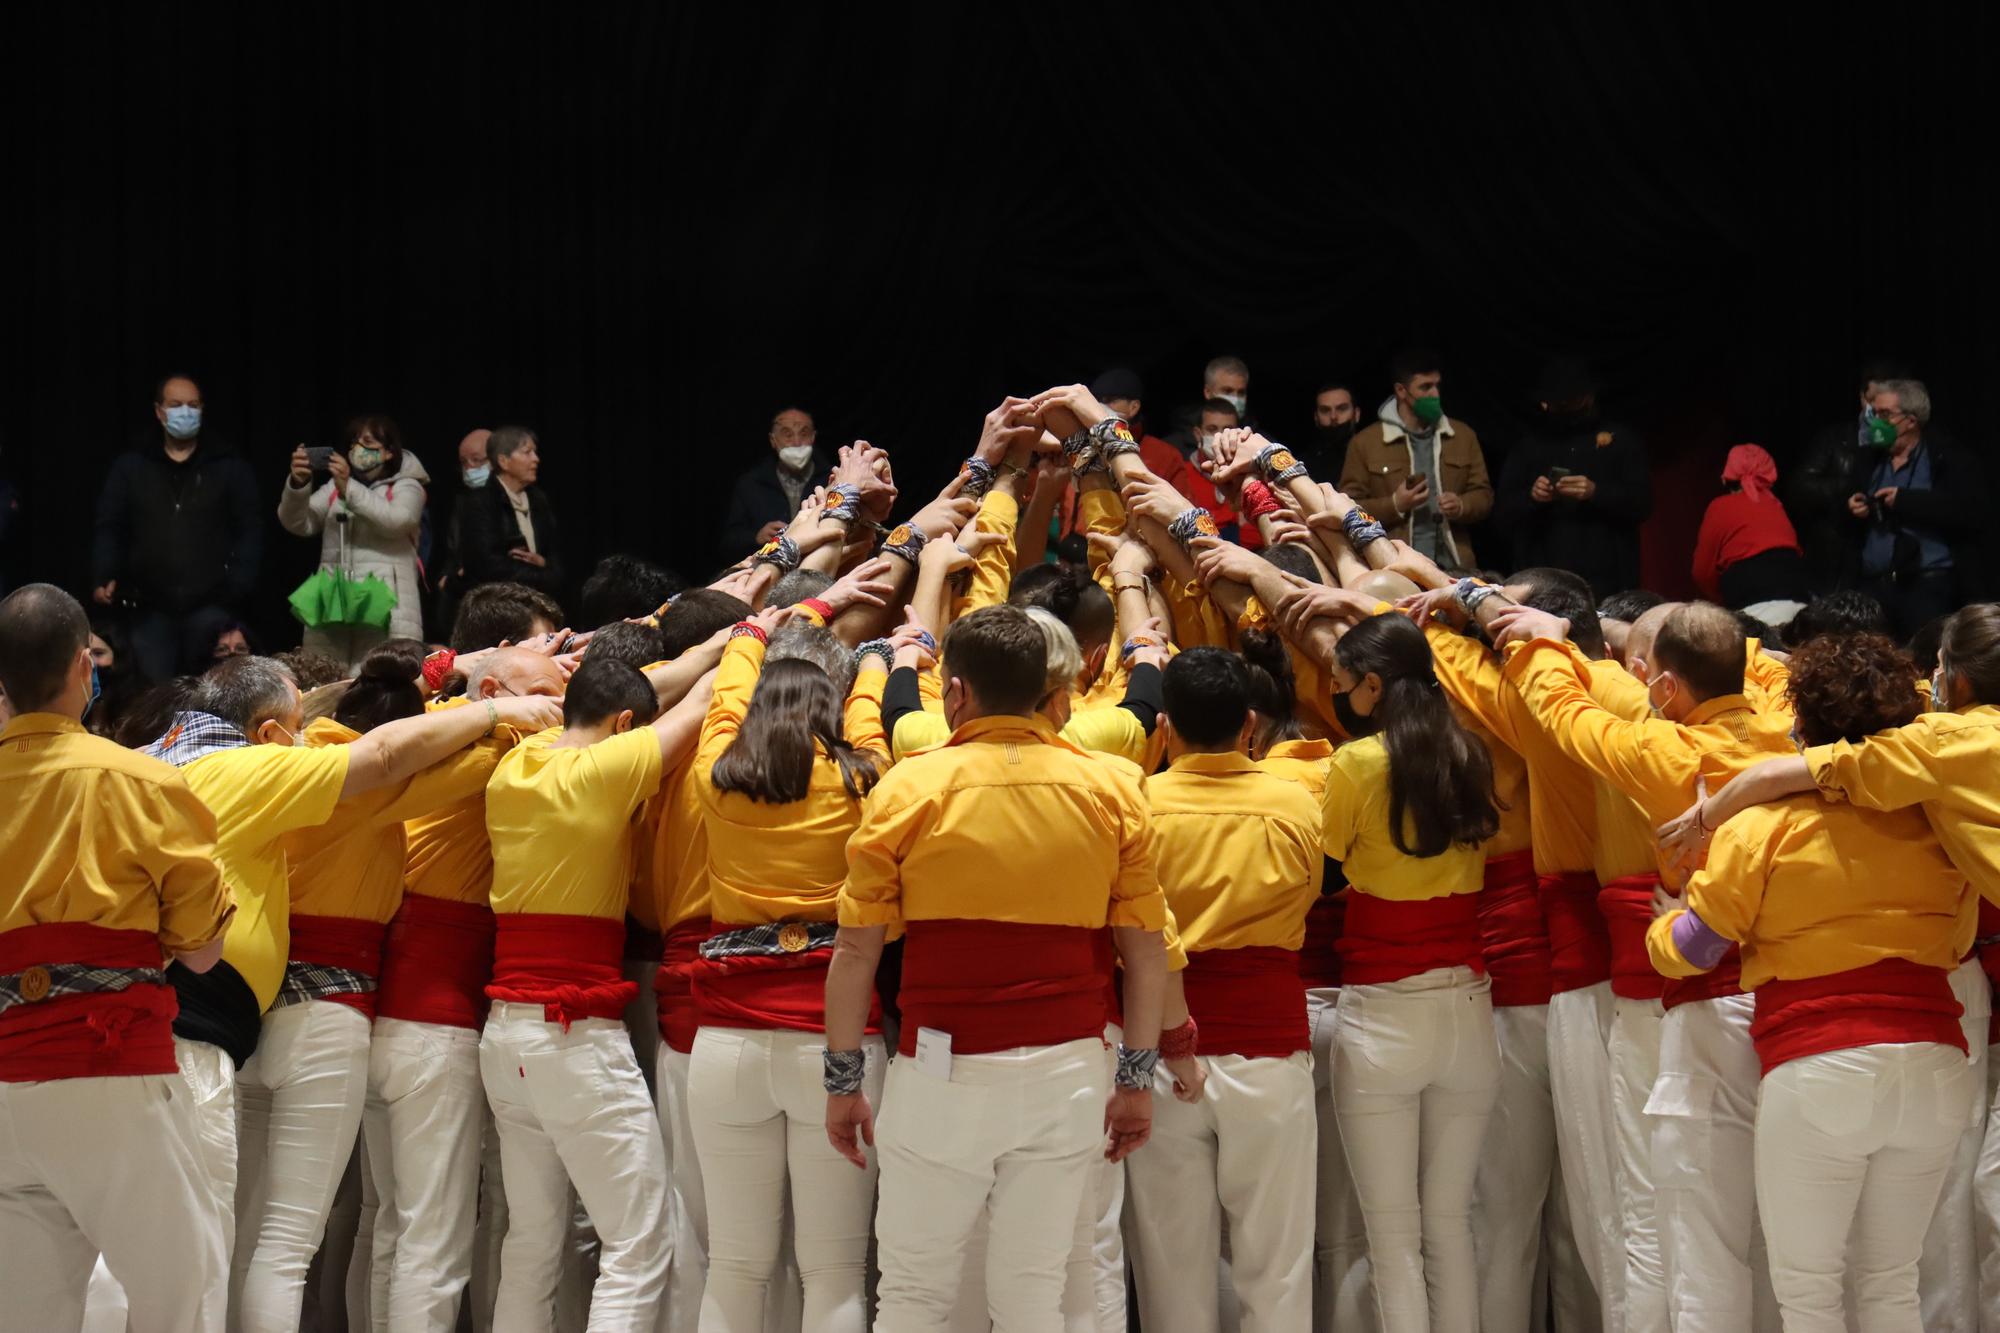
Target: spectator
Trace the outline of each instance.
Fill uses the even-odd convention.
[[[427,562],[427,567],[441,571],[436,579],[432,620],[436,626],[448,626],[453,622],[464,583],[461,531],[462,512],[469,494],[489,484],[492,472],[488,451],[491,430],[480,428],[467,433],[458,444],[459,487],[450,492],[443,522],[442,559]],[[434,487],[433,498],[440,498]]]
[[[1145,433],[1142,419],[1143,389],[1140,377],[1127,369],[1108,370],[1090,385],[1093,396],[1131,423],[1141,445],[1141,458],[1148,468],[1194,504],[1209,509],[1219,526],[1235,521],[1235,514],[1208,479],[1194,467],[1190,459],[1202,440],[1211,438],[1220,429],[1240,424],[1234,404],[1211,394],[1201,407],[1186,449],[1157,436]],[[1070,536],[1074,530],[1075,509],[1074,488],[1070,488],[1058,510],[1067,521],[1053,536],[1059,539]],[[1224,370],[1222,383],[1236,383],[1231,372]],[[1210,367],[1226,362],[1242,365],[1234,358],[1220,358]]]
[[[246,625],[242,622],[232,620],[219,627],[215,639],[209,649],[207,659],[211,664],[239,656],[251,656],[256,654],[256,645]]]
[[[162,379],[155,392],[154,411],[158,432],[112,464],[99,502],[95,536],[94,600],[100,606],[128,606],[137,664],[149,679],[162,680],[192,666],[203,665],[218,626],[245,607],[256,585],[264,522],[250,466],[203,427],[204,404],[199,384],[183,374]]]
[[[1255,423],[1248,411],[1248,364],[1232,354],[1214,357],[1204,368],[1201,397],[1196,403],[1183,409],[1179,420],[1167,438],[1180,452],[1184,460],[1192,461],[1199,418],[1209,402],[1219,399],[1228,403],[1238,419],[1238,424],[1255,430]]]
[[[1893,637],[1906,641],[1922,625],[1984,595],[1982,529],[1987,514],[1985,482],[1977,461],[1949,440],[1925,432],[1931,416],[1930,396],[1921,381],[1901,379],[1878,384],[1870,411],[1894,430],[1885,455],[1874,462],[1863,487],[1847,497],[1847,510],[1856,521],[1862,589],[1877,597],[1889,614]]]
[[[1865,487],[1878,449],[1890,443],[1894,428],[1873,414],[1872,405],[1877,388],[1891,380],[1911,378],[1910,370],[1898,362],[1876,359],[1863,365],[1859,385],[1859,415],[1828,427],[1815,437],[1802,462],[1788,470],[1783,498],[1798,530],[1815,594],[1853,582],[1856,576],[1850,517],[1846,514],[1845,499]],[[1871,442],[1871,432],[1881,437]]]
[[[1344,380],[1333,380],[1322,385],[1315,395],[1314,406],[1313,440],[1301,456],[1315,477],[1330,479],[1338,475],[1344,463],[1349,444],[1360,426],[1358,399],[1352,387]]]
[[[405,451],[396,422],[383,415],[363,415],[348,422],[341,445],[327,460],[327,479],[315,488],[309,452],[302,444],[294,451],[278,510],[280,521],[294,535],[321,539],[321,567],[358,582],[373,574],[389,587],[395,598],[387,627],[354,623],[308,624],[303,647],[337,658],[353,669],[387,637],[423,637],[422,592],[416,545],[430,479],[417,457]]]
[[[757,464],[736,478],[721,535],[723,559],[738,560],[775,538],[796,514],[803,499],[832,468],[832,458],[816,448],[816,427],[811,414],[795,406],[781,409],[771,420],[766,438],[774,460]]]
[[[1535,427],[1510,455],[1502,471],[1494,506],[1500,525],[1512,535],[1516,567],[1560,566],[1584,576],[1598,598],[1635,585],[1639,578],[1639,526],[1652,511],[1646,450],[1634,431],[1600,416],[1597,388],[1584,365],[1563,358],[1545,367],[1538,395],[1540,417]]]
[[[112,737],[147,685],[139,676],[128,637],[122,627],[107,613],[100,612],[90,617],[89,649],[96,674],[97,698],[87,710],[83,720],[88,730],[99,736]]]
[[[1795,613],[1808,596],[1809,576],[1794,528],[1783,504],[1773,492],[1779,471],[1767,451],[1754,443],[1732,447],[1722,474],[1726,492],[1709,502],[1699,530],[1693,565],[1694,579],[1703,596],[1732,609],[1747,609],[1770,603],[1789,603]]]
[[[1404,352],[1392,366],[1393,394],[1379,407],[1377,420],[1355,434],[1348,448],[1339,490],[1374,513],[1390,532],[1445,569],[1459,572],[1477,567],[1467,528],[1485,518],[1493,505],[1493,490],[1478,437],[1469,425],[1446,418],[1441,407],[1439,359],[1427,351]]]
[[[559,529],[548,498],[536,484],[539,468],[539,438],[525,427],[503,426],[492,433],[487,446],[495,483],[468,491],[463,500],[460,533],[466,588],[502,581],[524,584],[554,598],[559,595],[564,581]]]
[[[348,679],[350,675],[347,665],[323,654],[300,649],[274,654],[274,659],[291,672],[297,685],[305,693]]]

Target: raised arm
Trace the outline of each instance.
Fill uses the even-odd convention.
[[[342,800],[404,780],[504,725],[532,734],[556,725],[561,721],[561,701],[538,695],[494,699],[389,722],[363,735],[348,746],[348,763],[341,791]]]

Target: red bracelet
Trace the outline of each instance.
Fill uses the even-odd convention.
[[[760,644],[768,645],[768,639],[764,629],[748,621],[742,621],[732,627],[730,638],[748,636],[756,638]]]
[[[833,608],[826,602],[819,598],[808,598],[800,601],[797,605],[818,615],[822,622],[830,622],[834,616]]]
[[[443,683],[455,664],[456,656],[455,652],[447,648],[428,655],[423,659],[422,668],[423,679],[433,695],[443,688]]]
[[[1166,1060],[1189,1058],[1196,1054],[1198,1042],[1198,1028],[1192,1014],[1187,1021],[1179,1027],[1161,1032],[1158,1042],[1158,1051],[1161,1059]]]
[[[1266,483],[1259,480],[1246,481],[1242,489],[1242,496],[1244,516],[1254,522],[1258,518],[1278,511],[1284,507]]]

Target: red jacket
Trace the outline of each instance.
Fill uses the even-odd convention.
[[[1700,526],[1693,563],[1694,578],[1704,596],[1714,601],[1720,598],[1720,577],[1722,572],[1741,561],[1773,549],[1800,549],[1795,530],[1781,502],[1773,494],[1754,499],[1742,492],[1730,492],[1711,500]]]

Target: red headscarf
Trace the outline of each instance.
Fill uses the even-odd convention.
[[[1778,474],[1775,462],[1764,448],[1755,444],[1740,444],[1730,449],[1722,476],[1722,481],[1739,483],[1744,493],[1753,500],[1760,500],[1776,482]]]

